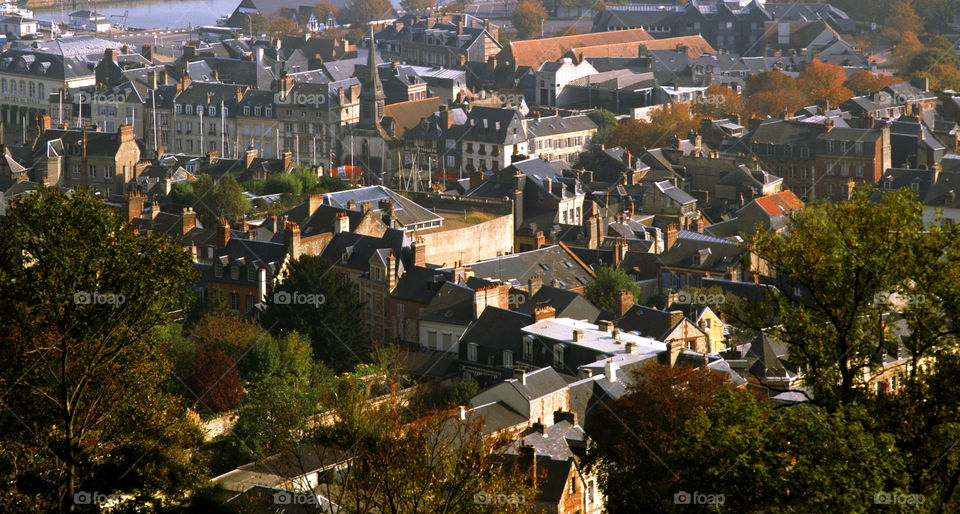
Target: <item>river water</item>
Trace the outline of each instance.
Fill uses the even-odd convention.
[[[113,23],[123,23],[121,19],[111,16],[123,16],[125,12],[129,12],[125,25],[132,28],[178,28],[207,25],[215,25],[218,18],[232,13],[239,4],[240,0],[163,0],[151,2],[136,2],[113,5],[98,5],[95,10]],[[92,10],[85,2],[72,2],[68,1],[63,3],[63,9],[53,8],[32,9],[36,19],[58,22],[69,22],[69,14],[77,10]],[[316,3],[311,0],[303,3]]]

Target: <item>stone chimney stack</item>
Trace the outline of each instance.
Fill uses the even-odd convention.
[[[294,222],[286,222],[284,228],[285,241],[288,253],[292,259],[297,260],[301,255],[301,234],[298,224]]]
[[[338,212],[333,227],[334,234],[349,232],[349,216],[343,212]]]
[[[215,241],[217,249],[222,249],[226,247],[230,238],[230,226],[225,218],[217,218],[216,237]]]
[[[675,243],[678,237],[678,230],[676,224],[671,224],[666,228],[665,238],[666,236],[665,245],[665,251],[670,249]]]
[[[623,317],[630,309],[634,304],[634,299],[632,293],[627,290],[619,290],[617,294],[617,303],[616,314],[618,318]]]

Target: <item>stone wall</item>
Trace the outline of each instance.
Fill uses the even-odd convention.
[[[450,266],[456,261],[461,260],[466,263],[495,257],[499,254],[506,254],[512,252],[514,247],[514,223],[512,214],[506,214],[488,221],[461,228],[427,233],[421,236],[426,244],[426,262],[432,264]]]

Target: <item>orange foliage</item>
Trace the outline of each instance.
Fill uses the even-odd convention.
[[[820,100],[825,100],[829,106],[834,106],[853,97],[853,92],[844,86],[846,75],[841,66],[835,64],[822,62],[814,59],[796,79],[800,90],[805,92],[811,99]]]

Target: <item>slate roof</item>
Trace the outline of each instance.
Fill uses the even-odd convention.
[[[333,236],[321,255],[336,264],[359,271],[367,271],[369,267],[369,260],[374,253],[383,248],[388,248],[392,250],[400,268],[404,247],[409,245],[409,240],[402,231],[388,228],[383,237],[379,238],[348,232],[342,232]]]
[[[425,310],[424,314],[418,318],[422,321],[430,321],[467,326],[473,321],[474,309],[473,303],[474,299],[474,290],[446,280]],[[438,273],[438,277],[445,277],[444,273]]]
[[[592,270],[587,269],[576,259],[559,245],[553,245],[536,250],[496,257],[476,262],[470,264],[474,272],[476,278],[512,284],[516,286],[526,285],[533,275],[540,275],[544,285],[552,285],[566,289],[582,287],[593,280]]]
[[[484,434],[489,434],[503,429],[520,425],[529,422],[527,418],[518,413],[503,402],[498,401],[472,407],[466,414],[469,420],[473,416],[482,416],[484,421],[481,431]]]
[[[368,186],[359,188],[324,194],[325,203],[341,208],[347,208],[349,200],[354,200],[356,204],[356,210],[361,210],[363,202],[371,202],[374,211],[380,211],[379,200],[392,200],[394,207],[394,215],[401,225],[412,228],[420,224],[442,221],[442,217],[387,188],[382,186]]]
[[[436,293],[430,286],[437,274],[434,270],[418,266],[412,266],[405,268],[404,274],[397,282],[396,286],[390,293],[391,297],[418,302],[425,304],[429,303]]]
[[[533,318],[529,315],[492,306],[487,306],[479,317],[471,323],[461,337],[461,343],[475,343],[479,346],[494,349],[514,349],[520,342],[522,335],[521,329],[533,322]]]
[[[528,133],[529,137],[542,137],[574,132],[590,130],[595,130],[599,127],[585,114],[565,117],[558,116],[554,116],[532,119],[528,121]]]
[[[0,55],[0,71],[31,75],[53,80],[71,80],[84,77],[94,77],[94,64],[102,59],[105,48],[120,48],[123,43],[101,39],[86,35],[42,41],[32,41],[18,42]]]
[[[556,317],[583,320],[592,323],[596,322],[602,312],[581,295],[567,290],[550,286],[542,286],[532,297],[526,298],[524,302],[517,310],[524,313],[532,315],[535,307],[548,306],[554,307]]]

